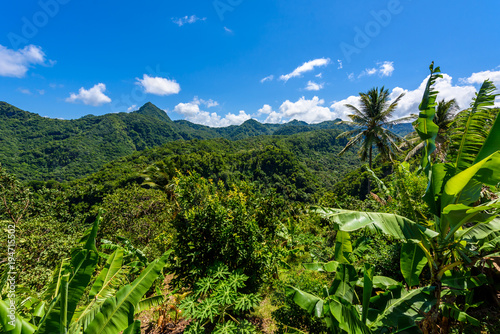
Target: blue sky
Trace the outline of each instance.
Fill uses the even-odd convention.
[[[488,78],[500,85],[499,1],[433,1],[423,0],[345,1],[321,0],[310,1],[236,0],[174,1],[156,0],[135,1],[21,0],[1,2],[0,10],[0,100],[47,117],[71,119],[90,114],[131,111],[150,101],[166,111],[174,119],[184,119],[212,126],[239,124],[249,118],[270,122],[285,122],[295,118],[312,123],[346,116],[345,103],[357,103],[357,94],[376,86],[389,88],[394,98],[405,91],[396,116],[403,116],[416,111],[430,63],[433,59],[446,75],[438,84],[442,99],[457,98],[460,106],[465,108],[483,80]]]

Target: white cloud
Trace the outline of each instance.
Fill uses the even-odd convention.
[[[271,106],[267,104],[265,104],[262,108],[258,110],[258,113],[261,114],[271,114],[273,111]]]
[[[224,25],[224,29],[227,33],[232,34],[234,33],[233,30],[230,29],[225,26]]]
[[[237,114],[229,113],[223,117],[214,112],[210,113],[201,109],[200,106],[204,105],[208,108],[219,105],[216,101],[210,100],[203,100],[195,97],[192,102],[184,103],[180,103],[174,107],[174,111],[184,116],[186,120],[195,123],[215,127],[223,127],[231,125],[238,125],[251,118],[252,117],[242,110]]]
[[[167,95],[178,94],[181,89],[179,84],[174,80],[170,80],[165,78],[159,77],[151,77],[144,73],[143,79],[136,78],[137,81],[136,84],[142,86],[147,94],[148,93],[162,96]]]
[[[380,76],[384,77],[387,76],[391,76],[395,69],[394,66],[394,62],[386,61],[376,64],[380,66],[379,69]]]
[[[500,71],[496,71],[486,70],[488,71],[483,71],[474,73],[469,77],[460,79],[460,82],[464,83],[475,84],[482,84],[485,80],[489,79],[495,83],[495,85],[500,85]]]
[[[291,78],[300,76],[304,73],[306,72],[313,71],[315,67],[319,67],[326,66],[330,63],[330,58],[319,58],[321,59],[317,59],[306,62],[297,68],[292,72],[288,74],[280,76],[280,80],[287,81]]]
[[[386,77],[391,76],[395,69],[394,66],[394,62],[388,61],[383,61],[385,62],[381,62],[377,63],[378,67],[379,68],[368,68],[361,72],[358,76],[358,78],[360,78],[366,76],[371,76],[377,74],[381,77]]]
[[[37,88],[37,92],[41,95],[44,95],[45,94],[45,90],[41,89],[43,90],[38,90]]]
[[[472,86],[466,86],[454,85],[451,76],[447,74],[443,74],[443,78],[439,78],[436,82],[434,88],[439,91],[438,100],[449,100],[455,98],[460,108],[463,109],[467,108],[475,95],[476,89]],[[405,93],[405,95],[400,101],[394,114],[394,118],[398,118],[408,116],[411,114],[418,114],[418,107],[421,101],[428,78],[427,76],[422,82],[417,89],[412,90],[404,89],[400,87],[396,87],[391,91],[390,96],[391,101],[398,97],[401,93]],[[347,115],[351,113],[345,106],[345,104],[351,104],[359,108],[359,96],[350,96],[343,100],[334,102],[330,107],[337,116],[338,117],[347,120]]]
[[[195,15],[190,15],[192,16],[186,16],[179,18],[172,18],[172,22],[176,24],[180,27],[181,27],[186,24],[192,24],[198,21],[204,21],[207,19],[205,18],[199,18]]]
[[[370,69],[366,69],[359,74],[358,78],[360,78],[364,76],[371,76],[377,73],[377,69],[376,68],[372,68]]]
[[[320,84],[310,81],[308,81],[308,83],[305,89],[309,91],[318,91],[324,88],[324,84]]]
[[[135,110],[136,110],[137,105],[133,104],[135,105],[130,106],[127,110],[127,112],[131,112]]]
[[[33,95],[33,93],[28,89],[22,88],[18,88],[18,91],[22,93],[22,94],[29,95]]]
[[[12,50],[0,45],[0,76],[21,78],[25,76],[30,67],[36,65],[51,65],[55,62],[49,60],[47,64],[46,55],[39,46],[29,45],[17,51]]]
[[[443,78],[437,79],[434,88],[439,92],[438,96],[438,100],[445,100],[456,99],[458,106],[462,109],[468,108],[475,95],[476,89],[472,86],[461,86],[453,84],[451,75],[443,74]],[[399,87],[394,88],[391,93],[390,97],[394,98],[403,92],[407,93],[402,99],[399,104],[394,117],[403,117],[412,113],[416,114],[423,95],[428,78],[428,77],[422,81],[422,82],[418,88],[410,91]]]
[[[274,79],[274,75],[270,75],[260,80],[261,83],[263,83],[267,81],[272,81]]]
[[[309,100],[304,97],[295,102],[292,102],[288,100],[282,103],[278,112],[272,110],[270,106],[266,105],[258,112],[269,114],[265,121],[267,123],[276,123],[287,122],[295,119],[300,121],[304,121],[308,123],[319,123],[323,121],[331,120],[335,119],[335,116],[329,108],[323,106],[325,101],[316,96]]]
[[[354,81],[355,80],[355,76],[354,73],[349,73],[347,76],[350,81]]]
[[[352,113],[345,105],[350,104],[356,107],[360,107],[360,100],[358,96],[349,96],[349,97],[343,100],[339,101],[334,101],[332,105],[330,107],[333,112],[335,116],[335,118],[339,118],[345,120],[349,118],[346,116]]]
[[[338,69],[342,69],[343,68],[343,64],[342,60],[339,59],[337,60],[338,64]]]
[[[315,77],[320,78],[322,78],[323,73],[318,73],[320,74],[315,75]]]
[[[84,89],[83,87],[79,89],[79,94],[71,93],[70,96],[66,100],[66,102],[75,103],[79,101],[83,102],[85,105],[98,106],[111,102],[111,99],[103,93],[106,91],[106,87],[104,83],[99,83],[93,87],[88,90]]]

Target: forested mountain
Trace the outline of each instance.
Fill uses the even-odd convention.
[[[22,180],[46,180],[53,179],[61,181],[75,179],[95,172],[106,163],[129,154],[178,140],[225,138],[231,140],[238,140],[261,135],[288,135],[320,129],[345,129],[345,125],[336,125],[337,121],[331,121],[310,125],[304,122],[294,121],[284,124],[262,124],[255,120],[249,120],[240,125],[221,128],[212,128],[182,120],[172,121],[166,113],[151,103],[147,103],[135,112],[108,114],[101,116],[88,115],[76,120],[66,120],[45,118],[33,113],[21,110],[5,102],[0,102],[0,161],[5,168]],[[408,133],[408,127],[403,125],[400,129],[402,133]]]

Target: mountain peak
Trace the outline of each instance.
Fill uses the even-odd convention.
[[[162,121],[169,122],[171,122],[171,120],[167,114],[167,113],[150,102],[149,102],[145,104],[138,110],[133,112],[135,113],[153,117]]]

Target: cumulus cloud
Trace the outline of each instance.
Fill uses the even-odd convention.
[[[330,107],[332,111],[335,116],[335,118],[339,118],[343,120],[348,120],[348,115],[352,113],[346,106],[346,104],[349,104],[354,106],[358,108],[360,107],[360,98],[357,96],[349,96],[349,97],[340,101],[334,101]]]
[[[395,69],[394,67],[394,63],[389,61],[386,61],[382,63],[378,63],[379,67],[379,72],[380,76],[384,77],[387,76],[391,76]]]
[[[389,61],[385,61],[383,62],[377,63],[378,68],[368,68],[363,71],[359,74],[358,78],[360,78],[364,76],[371,76],[377,74],[381,77],[386,77],[391,76],[395,69],[394,66],[394,62]]]
[[[104,83],[100,83],[87,90],[83,88],[83,87],[79,89],[79,94],[71,93],[70,96],[66,100],[66,102],[75,103],[79,101],[83,102],[85,105],[98,106],[111,102],[111,99],[103,93],[106,91],[106,87]]]
[[[324,85],[325,84],[321,83],[319,84],[312,81],[308,81],[308,83],[305,89],[309,91],[318,91],[322,89],[323,89]]]
[[[475,96],[476,88],[469,85],[462,86],[453,84],[453,78],[447,74],[443,74],[443,78],[437,79],[434,87],[439,92],[438,96],[438,100],[445,100],[456,99],[458,106],[462,109],[468,108],[472,100]],[[428,79],[428,76],[420,85],[416,90],[408,90],[398,87],[394,88],[391,94],[391,98],[397,97],[400,93],[405,92],[406,94],[400,102],[396,111],[395,117],[403,117],[413,113],[418,113],[418,105],[420,104],[425,87]]]
[[[223,117],[214,112],[211,113],[200,108],[200,106],[204,106],[208,108],[219,105],[216,101],[211,100],[205,100],[195,97],[192,102],[184,103],[180,103],[173,108],[175,112],[184,116],[186,120],[198,124],[214,127],[223,127],[231,125],[238,125],[251,118],[252,117],[242,110],[237,114],[229,113]]]
[[[41,47],[33,45],[29,45],[21,49],[16,51],[0,45],[0,76],[21,78],[25,76],[28,70],[35,65],[50,65],[54,63],[53,61],[47,61],[45,53],[42,51]]]
[[[159,77],[151,77],[145,73],[142,78],[144,79],[136,78],[136,84],[143,87],[145,92],[148,93],[162,96],[167,95],[178,94],[181,89],[179,84],[174,80],[170,80],[165,78]]]
[[[291,78],[296,77],[300,77],[304,73],[315,70],[313,68],[327,66],[330,62],[330,58],[319,58],[321,59],[317,59],[306,62],[300,66],[298,67],[292,72],[288,74],[280,76],[280,80],[287,81]]]
[[[434,88],[439,91],[438,100],[449,100],[454,98],[461,109],[467,108],[475,95],[476,90],[475,87],[468,85],[463,86],[453,84],[453,80],[451,76],[447,74],[443,74],[443,78],[437,79]],[[418,114],[418,107],[421,101],[428,78],[423,80],[419,87],[413,90],[404,89],[400,87],[396,87],[391,91],[390,96],[391,101],[397,98],[401,93],[405,93],[405,95],[400,101],[394,115],[395,118],[405,117],[411,114]],[[330,107],[337,116],[345,120],[347,119],[347,115],[351,113],[345,106],[345,104],[351,104],[359,108],[359,96],[350,96],[343,100],[334,102]]]
[[[290,121],[296,119],[294,120],[304,121],[308,123],[319,123],[323,121],[332,120],[336,118],[334,113],[329,108],[324,106],[325,101],[316,96],[309,100],[304,97],[295,102],[287,101],[283,102],[278,111],[273,111],[269,105],[265,105],[258,111],[268,115],[264,122],[269,123],[281,123]]]
[[[342,69],[343,68],[343,64],[342,60],[339,59],[337,60],[338,64],[338,69]]]
[[[260,80],[261,83],[263,83],[267,81],[272,81],[274,79],[274,75],[270,75]]]
[[[474,73],[469,77],[460,79],[460,82],[464,83],[475,84],[481,84],[486,80],[488,79],[492,81],[497,85],[500,85],[500,71],[496,71],[488,70],[487,71],[483,71]]]
[[[267,104],[265,104],[262,108],[258,110],[258,113],[261,114],[269,114],[273,112],[273,111],[271,106]]]
[[[131,112],[135,110],[136,110],[137,105],[133,104],[135,105],[130,106],[127,110],[127,112]]]
[[[181,27],[186,24],[192,24],[198,21],[204,21],[207,19],[205,18],[199,18],[195,15],[190,15],[192,16],[186,16],[179,18],[172,18],[172,22]]]

